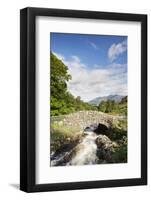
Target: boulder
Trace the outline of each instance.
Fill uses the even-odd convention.
[[[98,158],[99,158],[101,163],[104,163],[104,161],[108,163],[112,162],[112,155],[115,150],[113,149],[116,148],[118,145],[114,142],[113,142],[105,135],[99,135],[96,139],[96,143],[98,148],[97,153]]]
[[[112,141],[105,135],[99,135],[96,139],[96,143],[98,148],[105,148],[106,149],[112,147]]]

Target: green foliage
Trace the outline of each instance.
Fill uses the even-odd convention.
[[[50,79],[51,83],[51,115],[54,116],[67,114],[82,110],[96,110],[101,111],[107,113],[114,114],[127,115],[127,97],[123,98],[120,103],[118,103],[112,100],[104,101],[101,102],[98,107],[93,105],[91,105],[83,101],[82,101],[80,97],[74,97],[68,90],[67,86],[67,82],[71,80],[72,78],[70,74],[68,72],[68,67],[52,53],[51,54],[51,75]]]
[[[118,147],[115,150],[112,156],[112,162],[115,163],[123,163],[127,162],[127,118],[124,119],[119,121],[119,122],[116,126],[112,128],[112,132],[110,136],[111,140],[116,141],[118,143]]]
[[[51,125],[51,151],[55,151],[54,152],[59,149],[65,145],[78,141],[82,137],[82,133],[80,131],[79,127],[71,127],[62,125],[54,124],[56,123],[52,124]]]
[[[113,154],[112,157],[112,162],[115,163],[123,163],[127,162],[127,144],[123,144],[125,145],[122,145],[118,148],[117,149]]]
[[[112,161],[115,163],[120,163],[118,162],[123,163],[127,162],[127,136],[123,136],[123,137],[119,142],[119,147],[117,148],[116,149],[112,156]]]
[[[66,114],[67,110],[65,101],[64,99],[66,98],[67,94],[67,83],[65,83],[71,79],[71,77],[68,73],[68,69],[61,60],[59,60],[56,56],[51,53],[51,75],[50,79],[51,83],[51,115],[59,115],[60,113],[62,114]]]
[[[103,112],[108,113],[112,112],[112,111],[117,109],[117,104],[114,102],[116,101],[110,100],[106,101],[103,101],[99,104],[98,109],[98,110]]]
[[[118,114],[127,116],[127,97],[124,97],[119,103],[114,101],[114,100],[103,101],[99,104],[98,109],[98,111],[105,112],[105,113]]]
[[[123,97],[120,103],[122,104],[127,103],[127,96]]]
[[[112,100],[102,101],[98,106],[94,106],[81,100],[80,96],[75,97],[68,91],[67,84],[72,78],[68,71],[68,67],[60,60],[53,54],[51,52],[51,73],[50,80],[51,90],[50,88],[51,97],[50,101],[51,107],[51,116],[56,116],[60,115],[60,117],[64,117],[63,115],[83,110],[97,110],[106,113],[122,115],[127,115],[127,97],[125,97],[118,103]],[[72,144],[77,144],[83,136],[78,126],[71,127],[55,123],[51,121],[51,151],[55,152],[67,145]],[[114,127],[113,127],[110,135],[110,139],[118,144],[113,153],[112,158],[113,163],[121,163],[127,161],[127,118],[123,119]]]
[[[52,53],[51,54],[51,75],[50,79],[51,83],[51,115],[54,116],[67,114],[72,113],[76,111],[85,110],[96,110],[96,107],[84,102],[78,97],[75,98],[67,89],[67,82],[72,78],[70,74],[68,72],[68,67],[64,65],[64,63],[60,60]]]

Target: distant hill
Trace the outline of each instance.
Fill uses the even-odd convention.
[[[98,97],[94,99],[93,99],[87,103],[89,103],[89,104],[98,106],[101,101],[114,100],[115,102],[119,102],[126,96],[116,95],[107,95],[109,96]]]

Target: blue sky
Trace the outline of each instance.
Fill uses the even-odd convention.
[[[69,72],[72,76],[72,80],[68,83],[68,87],[71,93],[75,96],[81,96],[82,100],[88,101],[99,96],[106,96],[112,94],[127,95],[127,36],[94,35],[78,34],[50,33],[50,48],[52,52],[68,66]]]

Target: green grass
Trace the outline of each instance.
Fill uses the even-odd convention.
[[[67,145],[75,144],[79,143],[80,139],[83,137],[83,133],[80,131],[80,127],[76,126],[63,125],[62,123],[57,122],[53,121],[51,124],[51,151],[56,152],[57,150],[64,149],[64,147],[69,146]],[[117,143],[118,144],[117,147],[114,147],[114,151],[112,152],[112,156],[111,163],[126,163],[127,161],[127,118],[126,118],[122,120],[121,120],[112,127],[111,133],[109,137],[112,141]]]
[[[59,149],[65,145],[70,144],[77,141],[82,137],[82,133],[80,131],[79,127],[75,127],[60,125],[53,123],[51,126],[51,150],[54,151],[58,150]]]

